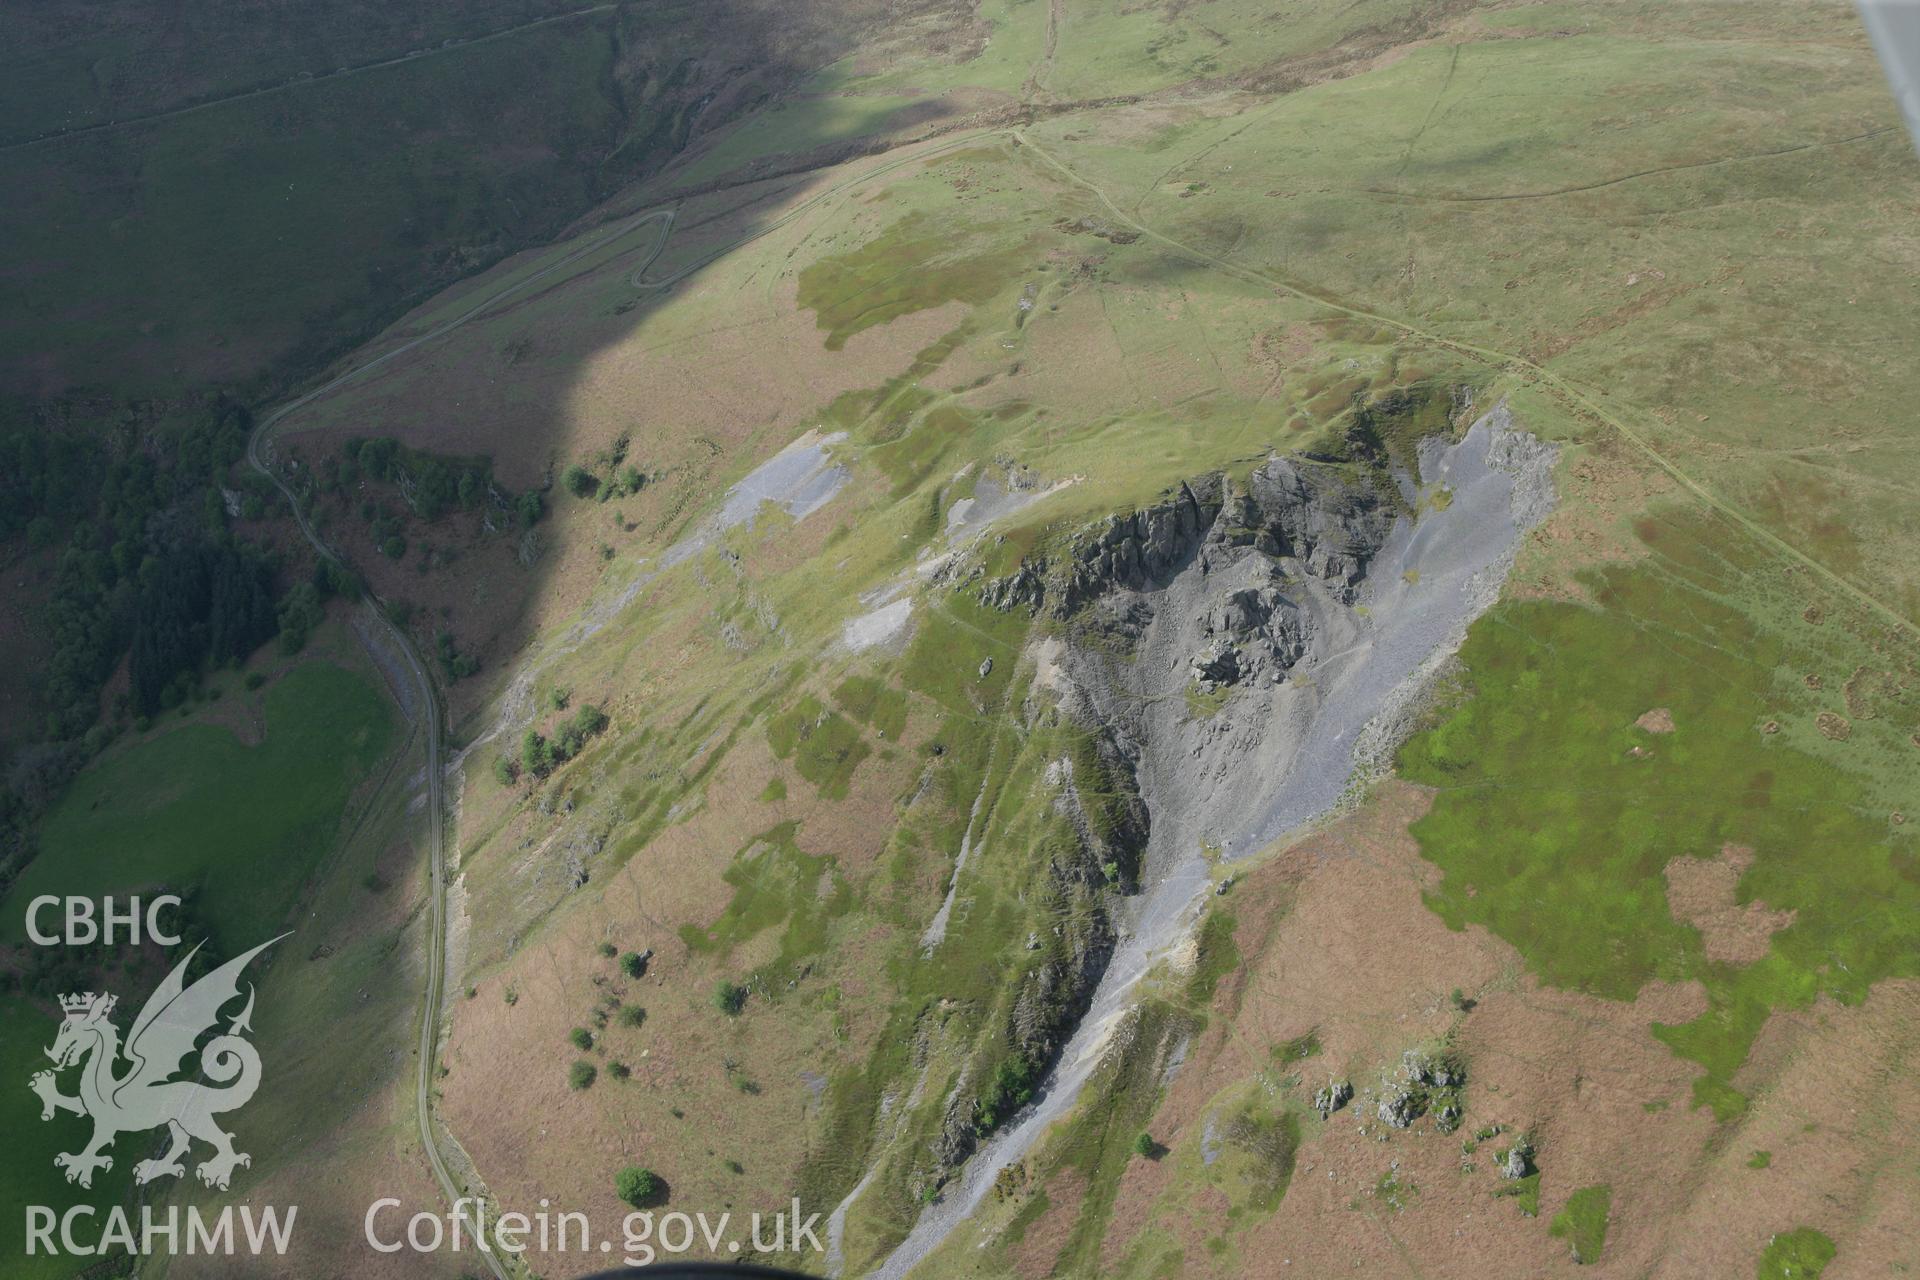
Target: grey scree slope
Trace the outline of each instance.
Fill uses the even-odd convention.
[[[1291,584],[1306,646],[1284,683],[1237,688],[1219,715],[1191,718],[1180,696],[1212,602],[1243,586],[1241,570],[1269,571],[1244,560],[1221,569],[1193,562],[1159,590],[1143,593],[1153,610],[1131,664],[1114,664],[1096,655],[1069,652],[1064,660],[1069,699],[1082,699],[1084,715],[1129,721],[1129,736],[1142,746],[1138,781],[1152,817],[1143,892],[1131,901],[1118,945],[1083,1018],[1029,1111],[971,1156],[960,1175],[874,1274],[903,1277],[980,1204],[998,1172],[1027,1153],[1050,1124],[1067,1113],[1099,1060],[1140,979],[1189,934],[1212,883],[1201,843],[1218,848],[1226,860],[1246,857],[1333,812],[1357,774],[1379,767],[1397,743],[1424,687],[1460,644],[1469,624],[1494,602],[1524,534],[1551,512],[1554,449],[1515,427],[1504,403],[1483,415],[1458,442],[1426,441],[1420,451],[1421,479],[1428,492],[1443,484],[1452,492],[1445,509],[1398,515],[1350,600],[1333,584],[1308,576]],[[833,1216],[837,1227],[865,1180]],[[1410,478],[1402,478],[1403,496],[1418,507]]]

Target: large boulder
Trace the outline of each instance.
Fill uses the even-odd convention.
[[[1238,681],[1242,673],[1239,654],[1232,645],[1218,638],[1190,659],[1190,675],[1195,681],[1207,686],[1231,685]]]
[[[1315,1092],[1312,1102],[1313,1107],[1324,1119],[1343,1107],[1353,1098],[1354,1091],[1350,1082],[1344,1079],[1335,1079],[1330,1081]]]
[[[1377,1106],[1378,1117],[1392,1128],[1405,1129],[1427,1111],[1428,1096],[1425,1090],[1411,1081],[1391,1085],[1383,1091]]]

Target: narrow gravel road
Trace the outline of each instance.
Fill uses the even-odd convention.
[[[458,1210],[468,1194],[451,1172],[434,1131],[431,1095],[444,997],[446,937],[445,783],[444,711],[438,692],[413,640],[390,617],[370,591],[362,602],[367,626],[386,638],[393,651],[402,655],[415,694],[414,705],[425,728],[430,900],[427,971],[419,1029],[415,1108],[421,1146],[444,1196]],[[294,413],[334,389],[361,378],[401,356],[458,328],[499,302],[645,224],[658,223],[662,229],[647,262],[657,257],[671,232],[675,211],[664,208],[632,217],[538,271],[492,293],[447,322],[375,358],[351,368],[264,416],[248,443],[247,462],[273,482],[285,498],[303,536],[323,560],[342,563],[315,528],[290,485],[272,464],[273,433]],[[496,1253],[479,1254],[496,1280],[514,1280],[509,1270]],[[473,1213],[470,1202],[461,1212]]]

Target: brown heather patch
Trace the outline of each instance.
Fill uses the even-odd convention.
[[[1859,1006],[1843,1006],[1824,996],[1808,1009],[1778,1014],[1766,1024],[1735,1084],[1754,1099],[1738,1130],[1701,1152],[1685,1193],[1663,1207],[1658,1227],[1663,1252],[1650,1274],[1663,1280],[1694,1276],[1751,1275],[1770,1235],[1804,1225],[1826,1232],[1839,1248],[1828,1275],[1893,1275],[1920,1254],[1920,1173],[1911,1159],[1908,1136],[1920,1129],[1920,1096],[1897,1083],[1910,1073],[1920,1046],[1920,982],[1907,979],[1879,983]],[[1755,1149],[1771,1153],[1767,1169],[1750,1169],[1746,1162]]]
[[[1635,721],[1636,727],[1653,734],[1662,735],[1674,732],[1676,726],[1670,710],[1664,707],[1650,709]]]
[[[1635,536],[1631,523],[1653,499],[1672,491],[1673,484],[1608,433],[1576,446],[1567,446],[1554,480],[1560,500],[1551,516],[1524,541],[1505,593],[1510,599],[1589,603],[1590,591],[1577,577],[1582,570],[1640,560],[1646,553],[1645,543]]]
[[[677,928],[696,905],[687,894],[643,894],[636,875],[608,892],[602,904],[572,913],[554,934],[531,945],[460,1007],[448,1054],[445,1114],[498,1194],[517,1207],[542,1198],[614,1223],[628,1210],[613,1197],[612,1173],[626,1163],[644,1163],[667,1178],[675,1205],[748,1207],[782,1203],[821,1120],[804,1073],[826,1076],[870,1050],[879,1020],[850,1017],[842,1043],[817,1005],[825,990],[873,974],[874,938],[858,935],[818,959],[813,973],[792,989],[754,993],[739,1018],[727,1018],[711,1005],[711,991],[722,977],[738,981],[776,927],[728,957],[691,955],[678,940]],[[594,1003],[610,995],[648,1010],[643,1026],[629,1029],[612,1017],[591,1052],[581,1055],[565,1039],[569,1027],[591,1025]],[[655,954],[643,979],[630,981],[594,949],[603,936],[625,949],[653,945]],[[554,1255],[530,1260],[543,1274],[574,1275],[595,1269],[596,1258]],[[565,1065],[579,1055],[597,1065],[600,1078],[585,1092],[566,1088]],[[855,1010],[886,1005],[887,993],[863,991]],[[631,1080],[616,1080],[606,1068],[616,1058],[631,1067]],[[511,1007],[502,996],[510,981],[519,995]],[[738,1160],[745,1173],[733,1174],[725,1161]],[[670,880],[656,868],[649,885]]]
[[[1772,1232],[1816,1224],[1869,1269],[1915,1253],[1919,1175],[1899,1158],[1899,1134],[1920,1121],[1920,1100],[1885,1081],[1909,1062],[1920,1036],[1920,983],[1882,983],[1859,1009],[1831,1004],[1773,1018],[1737,1084],[1755,1100],[1748,1116],[1729,1126],[1688,1105],[1696,1067],[1673,1056],[1650,1032],[1654,1022],[1684,1022],[1705,1012],[1699,985],[1650,984],[1630,1003],[1540,987],[1508,946],[1478,927],[1451,933],[1421,900],[1435,873],[1404,828],[1429,802],[1423,790],[1392,781],[1364,809],[1246,875],[1222,905],[1234,913],[1245,966],[1222,982],[1209,1019],[1150,1127],[1177,1155],[1156,1164],[1133,1161],[1121,1183],[1102,1266],[1117,1267],[1141,1230],[1152,1225],[1184,1248],[1183,1275],[1390,1275],[1418,1257],[1423,1276],[1477,1278],[1496,1262],[1521,1275],[1574,1274],[1565,1246],[1544,1229],[1576,1188],[1606,1181],[1614,1190],[1613,1218],[1603,1262],[1580,1275],[1747,1275]],[[1302,1142],[1287,1197],[1271,1217],[1228,1222],[1225,1201],[1175,1181],[1175,1161],[1199,1142],[1211,1101],[1260,1073],[1301,1116]],[[1469,1066],[1462,1131],[1442,1136],[1426,1120],[1397,1133],[1372,1120],[1365,1095],[1407,1048],[1448,1035]],[[1540,1218],[1525,1218],[1511,1200],[1497,1199],[1491,1153],[1524,1129],[1533,1131],[1542,1171]],[[1362,1096],[1323,1125],[1305,1105],[1327,1075],[1349,1076]],[[1366,1194],[1394,1162],[1419,1193],[1397,1214]],[[1323,1052],[1298,1064],[1275,1064],[1270,1049],[1313,1030]],[[1463,1173],[1461,1139],[1494,1122],[1507,1133],[1482,1144]],[[1769,1171],[1745,1167],[1755,1148],[1774,1153]],[[1477,1005],[1461,1015],[1447,996],[1456,985]],[[1728,851],[1715,876],[1738,870],[1739,852]],[[1205,1245],[1226,1234],[1235,1246],[1216,1256]]]
[[[919,765],[906,749],[889,761],[872,755],[855,773],[847,801],[824,803],[749,729],[706,782],[707,800],[682,821],[666,827],[619,871],[596,877],[507,961],[478,981],[476,998],[455,1000],[444,1113],[497,1194],[518,1208],[541,1198],[615,1223],[627,1209],[612,1197],[612,1172],[625,1163],[647,1164],[668,1179],[676,1205],[762,1207],[783,1201],[825,1118],[806,1077],[829,1077],[870,1053],[893,997],[879,959],[895,945],[887,928],[847,917],[831,945],[791,987],[754,991],[740,1017],[728,1019],[712,1006],[712,989],[721,978],[738,981],[777,954],[784,928],[776,923],[724,955],[692,952],[680,938],[681,927],[708,928],[735,893],[722,876],[739,850],[782,821],[797,821],[796,843],[808,854],[828,854],[855,885],[870,872],[894,820],[893,804]],[[644,1025],[627,1029],[611,1014],[594,1050],[581,1055],[565,1039],[608,995],[648,1010]],[[601,942],[656,953],[642,979],[630,980],[596,949]],[[530,1260],[543,1274],[572,1275],[592,1270],[598,1258],[553,1256]],[[596,1064],[600,1077],[585,1092],[567,1089],[566,1065],[578,1055]],[[787,798],[769,803],[757,798],[776,774],[787,781]],[[615,1080],[607,1067],[616,1058],[632,1070],[631,1080]],[[544,856],[537,850],[514,858],[525,868]],[[822,1003],[837,988],[836,1015]]]
[[[1010,1252],[1018,1275],[1024,1280],[1041,1280],[1053,1274],[1082,1208],[1087,1188],[1086,1176],[1077,1169],[1067,1169],[1056,1175],[1047,1187],[1048,1208],[1027,1226],[1021,1241]]]
[[[1169,409],[1203,396],[1235,390],[1246,396],[1257,395],[1264,384],[1241,368],[1228,378],[1214,361],[1196,356],[1189,346],[1192,322],[1169,330],[1163,314],[1170,305],[1189,315],[1191,308],[1156,288],[1107,281],[1091,276],[1075,277],[1050,301],[1059,305],[1046,324],[1028,326],[1017,361],[995,387],[996,401],[1019,400],[1048,405],[1072,405],[1077,416],[1093,420],[1105,415]]]
[[[1754,858],[1753,849],[1728,843],[1715,858],[1682,857],[1672,860],[1665,869],[1669,906],[1675,919],[1691,925],[1701,932],[1707,958],[1713,963],[1742,966],[1757,962],[1767,955],[1773,934],[1793,924],[1794,911],[1773,911],[1757,900],[1737,906],[1737,887]]]

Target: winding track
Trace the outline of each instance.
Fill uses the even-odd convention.
[[[446,891],[443,708],[430,674],[409,636],[390,619],[369,590],[363,605],[371,622],[405,658],[408,673],[419,694],[425,730],[425,765],[430,877],[430,912],[426,979],[419,1030],[415,1109],[420,1141],[437,1183],[457,1214],[465,1194],[446,1163],[433,1128],[431,1090],[444,994],[446,935]],[[287,501],[301,533],[321,558],[343,564],[313,525],[292,487],[271,463],[273,429],[310,402],[463,325],[496,304],[646,224],[659,222],[661,230],[647,263],[657,258],[671,233],[676,210],[668,208],[637,215],[572,250],[549,265],[491,293],[455,317],[396,348],[344,372],[282,406],[263,418],[248,442],[247,461],[276,485]],[[484,1250],[479,1255],[497,1280],[513,1280],[498,1254]],[[477,1220],[473,1224],[476,1239],[484,1238]]]
[[[1654,447],[1648,439],[1574,387],[1567,379],[1523,357],[1431,333],[1397,317],[1343,304],[1328,296],[1228,260],[1173,238],[1126,214],[1105,191],[1016,128],[1008,131],[1017,142],[1064,178],[1092,194],[1114,219],[1148,239],[1193,261],[1251,283],[1260,284],[1345,316],[1387,328],[1537,385],[1586,419],[1612,429],[1692,496],[1775,552],[1808,570],[1898,631],[1911,633],[1918,629],[1913,621],[1823,563],[1795,547],[1704,487]],[[1763,156],[1786,155],[1823,144],[1810,143],[1767,153]],[[1893,131],[1890,127],[1835,142],[1849,143]]]
[[[420,716],[425,726],[426,775],[430,862],[430,929],[427,950],[427,977],[420,1027],[415,1106],[421,1142],[434,1176],[451,1205],[458,1206],[462,1195],[440,1151],[432,1129],[430,1088],[444,984],[445,917],[444,824],[442,749],[442,709],[434,685],[408,636],[388,618],[369,593],[363,606],[372,624],[381,629],[406,661],[408,673],[422,699]],[[302,534],[322,557],[338,562],[338,558],[319,536],[290,488],[263,457],[262,448],[269,426],[305,400],[294,402],[266,421],[249,441],[248,461],[270,478],[287,498]],[[493,1253],[482,1254],[497,1280],[511,1280]]]
[[[248,463],[272,482],[286,500],[301,533],[317,555],[331,562],[345,564],[314,526],[291,485],[272,465],[274,431],[301,409],[333,391],[363,378],[406,354],[447,335],[502,302],[646,225],[659,224],[659,233],[643,262],[626,277],[630,286],[648,291],[668,288],[730,251],[773,231],[851,187],[904,165],[964,144],[972,135],[963,135],[868,168],[821,191],[739,239],[722,244],[661,278],[647,276],[665,249],[678,215],[677,207],[658,208],[628,217],[539,269],[489,293],[448,320],[378,356],[351,367],[264,415],[247,442]],[[410,678],[420,698],[426,733],[426,805],[429,817],[430,910],[426,984],[423,990],[414,1103],[420,1141],[434,1176],[449,1204],[457,1213],[466,1194],[447,1164],[434,1131],[431,1094],[445,984],[446,909],[444,709],[429,671],[410,637],[390,619],[370,589],[363,603],[370,624],[404,656]],[[515,1280],[496,1252],[479,1253],[495,1280]]]
[[[1389,328],[1419,341],[1442,347],[1548,392],[1581,417],[1615,431],[1692,496],[1778,554],[1807,569],[1895,629],[1912,632],[1915,623],[1824,564],[1796,548],[1705,488],[1660,452],[1648,440],[1575,388],[1568,380],[1525,358],[1431,333],[1399,318],[1343,304],[1328,296],[1186,244],[1125,213],[1104,189],[1072,168],[1016,127],[1004,131],[1022,148],[1060,176],[1094,196],[1116,221],[1190,262],[1296,297],[1331,311]],[[936,1249],[972,1211],[986,1185],[977,1177],[971,1195],[957,1213],[941,1214],[938,1202],[920,1215],[909,1234],[872,1273],[874,1280],[887,1280],[908,1274]],[[1053,1098],[1028,1110],[1015,1128],[995,1139],[996,1146],[1019,1145],[1073,1106],[1084,1084],[1088,1057],[1101,1051],[1098,1043],[1079,1062],[1070,1061],[1071,1042],[1049,1075],[1046,1093],[1068,1084]],[[833,1213],[837,1224],[843,1225],[846,1211],[868,1183],[865,1178]],[[1073,1034],[1078,1042],[1094,1015],[1090,1010]],[[977,1172],[983,1153],[976,1153],[967,1165]],[[1112,1001],[1117,1005],[1127,998],[1124,987]],[[1272,832],[1253,840],[1255,847],[1266,842]],[[1807,147],[1791,147],[1772,154],[1787,154]]]
[[[630,286],[648,290],[666,289],[727,253],[792,221],[823,201],[900,166],[997,133],[1004,134],[1070,182],[1090,192],[1122,225],[1194,262],[1456,352],[1540,386],[1581,415],[1613,429],[1690,494],[1776,552],[1804,567],[1898,630],[1913,630],[1914,622],[1711,493],[1653,447],[1651,443],[1556,374],[1525,358],[1429,333],[1401,319],[1355,307],[1176,240],[1125,213],[1107,193],[1014,127],[962,133],[930,148],[912,147],[907,154],[831,185],[745,236],[716,247],[666,276],[647,278],[671,234],[677,210],[663,207],[633,216],[537,271],[491,293],[446,322],[305,392],[263,418],[248,444],[248,462],[269,478],[287,499],[303,535],[322,558],[340,562],[306,517],[291,486],[271,466],[272,430],[305,405],[462,326],[496,304],[648,223],[661,223],[660,235],[644,263],[627,275]],[[443,998],[446,932],[442,718],[443,710],[428,671],[409,637],[387,617],[370,592],[365,605],[372,619],[404,655],[425,709],[431,885],[431,923],[427,983],[423,998],[415,1104],[421,1142],[444,1196],[457,1207],[463,1195],[442,1155],[432,1125],[431,1084]],[[497,1254],[481,1253],[496,1280],[513,1280]]]

